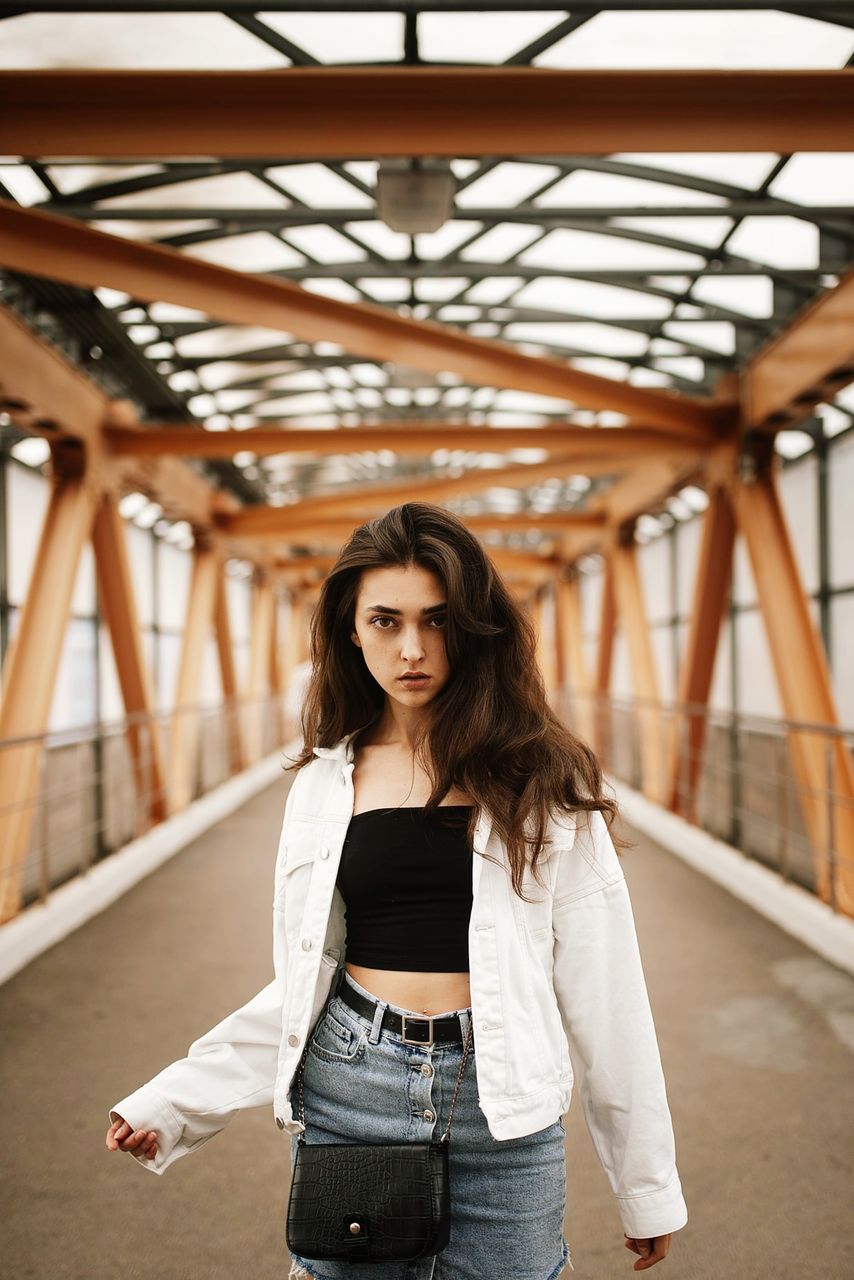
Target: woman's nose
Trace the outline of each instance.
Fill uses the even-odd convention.
[[[402,636],[401,643],[401,656],[405,659],[410,661],[424,654],[424,647],[423,642],[416,630],[410,631],[405,630]]]

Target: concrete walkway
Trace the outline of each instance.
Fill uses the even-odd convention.
[[[108,1106],[185,1052],[190,1042],[263,986],[271,976],[270,906],[276,843],[290,774],[139,884],[132,892],[0,987],[0,1120],[4,1141],[0,1220],[0,1275],[23,1280],[283,1280],[289,1265],[284,1238],[290,1139],[276,1128],[270,1108],[243,1113],[217,1138],[158,1177],[104,1145]],[[854,1181],[854,979],[816,956],[690,868],[641,837],[625,861],[666,1075],[689,1220],[655,1275],[740,1280],[849,1280],[854,1274],[851,1186]],[[637,1256],[625,1249],[619,1221],[575,1096],[568,1118],[568,1202],[565,1232],[575,1265],[560,1280],[605,1280],[630,1275]]]

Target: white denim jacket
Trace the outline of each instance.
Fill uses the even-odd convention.
[[[625,1234],[640,1239],[677,1231],[687,1222],[661,1062],[625,876],[601,813],[592,813],[590,824],[562,814],[550,823],[551,851],[538,864],[548,892],[525,870],[522,888],[533,901],[525,904],[512,890],[504,846],[482,807],[474,838],[475,855],[487,853],[499,861],[473,856],[473,903],[468,934],[477,1085],[480,1106],[492,1135],[499,1140],[525,1136],[551,1125],[568,1110],[574,1080],[595,1150],[612,1189]],[[314,748],[316,758],[297,773],[287,798],[275,870],[273,908],[273,981],[192,1044],[187,1054],[110,1109],[110,1121],[120,1115],[135,1128],[158,1130],[158,1148],[154,1161],[135,1156],[141,1165],[161,1175],[175,1160],[205,1144],[242,1109],[271,1103],[279,1130],[295,1135],[304,1128],[292,1114],[288,1094],[300,1058],[346,956],[345,907],[336,881],[342,847],[354,806],[352,733],[331,748]]]

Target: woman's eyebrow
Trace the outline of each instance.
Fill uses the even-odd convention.
[[[378,604],[371,606],[366,606],[366,611],[375,611],[400,616],[403,611]],[[429,615],[447,608],[446,602],[421,609],[422,615]]]

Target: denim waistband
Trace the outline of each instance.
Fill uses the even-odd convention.
[[[371,1001],[376,1009],[389,1010],[394,1013],[423,1018],[423,1013],[400,1006],[384,1000],[365,988],[342,967],[332,990],[332,997],[336,998],[341,985],[346,984]],[[459,1009],[445,1011],[432,1015],[435,1022],[446,1018],[459,1017],[463,1033],[467,1032],[472,1012],[471,1006],[466,1006]],[[374,1044],[379,1036],[379,1023],[383,1014],[379,1013],[372,1019],[346,1006],[349,1017],[358,1019],[364,1024],[371,1027],[371,1039]],[[436,1046],[436,1050],[460,1048],[459,1044],[443,1046]],[[401,1039],[397,1033],[385,1029],[382,1034]]]

